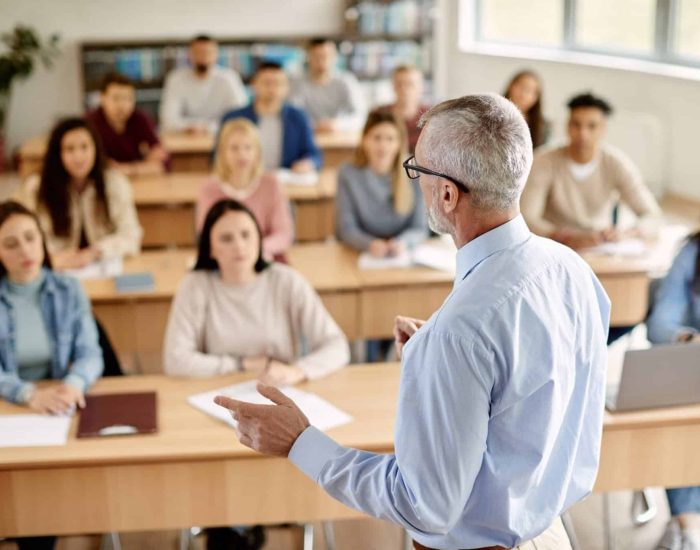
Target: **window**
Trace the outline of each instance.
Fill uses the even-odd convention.
[[[680,0],[679,5],[677,21],[677,31],[676,50],[681,57],[700,59],[700,0]]]
[[[473,37],[477,42],[518,45],[610,55],[700,67],[700,0],[462,0],[474,7],[469,20],[473,25]]]
[[[653,54],[655,45],[655,22],[656,0],[584,0],[576,3],[576,14],[575,43],[584,48],[599,50],[607,50],[624,51],[634,53]]]
[[[532,44],[552,46],[558,46],[562,44],[563,35],[561,23],[563,15],[563,6],[560,0],[530,0],[526,2],[514,2],[510,0],[488,0],[481,3],[480,9],[482,18],[481,35],[484,40],[520,44]]]

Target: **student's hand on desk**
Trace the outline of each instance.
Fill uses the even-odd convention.
[[[61,385],[35,389],[29,399],[27,404],[32,409],[43,414],[63,414],[71,410],[72,407],[81,403],[84,408],[84,400],[82,392],[65,384]],[[79,401],[77,395],[71,392],[79,392]]]
[[[403,347],[408,340],[424,325],[426,321],[414,318],[403,316],[397,316],[395,319],[393,332],[394,336],[398,358],[401,359]]]
[[[335,121],[332,119],[320,119],[316,125],[316,131],[321,132],[332,132],[335,128]]]
[[[276,360],[271,360],[268,365],[259,376],[259,380],[264,384],[274,386],[294,385],[305,380],[306,376],[303,370],[299,367],[295,365],[288,365]]]
[[[393,256],[398,256],[402,254],[406,250],[406,246],[404,242],[394,239],[390,239],[386,242],[388,249],[388,255]]]
[[[291,171],[299,173],[308,173],[316,170],[316,166],[312,160],[308,159],[302,159],[297,161],[291,166]]]
[[[379,258],[386,257],[389,253],[389,246],[387,241],[380,239],[375,239],[370,242],[368,250],[372,256]]]
[[[257,387],[259,393],[276,404],[273,405],[260,405],[243,402],[223,396],[217,396],[214,400],[216,404],[228,409],[233,417],[238,423],[237,431],[240,442],[244,445],[261,453],[277,456],[287,457],[293,445],[299,436],[310,424],[308,419],[293,401],[276,388],[259,383]]]
[[[588,248],[596,246],[604,242],[603,235],[598,231],[585,232],[581,231],[563,230],[559,230],[550,235],[551,238],[575,250]]]

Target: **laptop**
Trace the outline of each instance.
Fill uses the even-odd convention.
[[[620,384],[611,388],[607,395],[606,406],[609,411],[624,411],[695,404],[700,403],[700,343],[657,346],[643,350],[630,350],[625,353]]]

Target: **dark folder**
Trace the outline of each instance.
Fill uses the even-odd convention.
[[[129,393],[90,395],[86,396],[86,407],[81,411],[77,434],[78,438],[118,435],[144,434],[157,432],[157,421],[156,392],[143,392],[141,393]]]

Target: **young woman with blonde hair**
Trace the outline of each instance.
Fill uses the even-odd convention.
[[[258,131],[254,124],[245,119],[239,118],[225,123],[220,132],[216,152],[213,177],[201,187],[196,209],[196,221],[197,233],[201,232],[206,215],[213,204],[223,199],[233,199],[242,203],[253,212],[263,234],[263,253],[266,259],[282,259],[285,251],[290,247],[293,241],[293,226],[290,203],[273,172],[264,172],[261,145]]]

